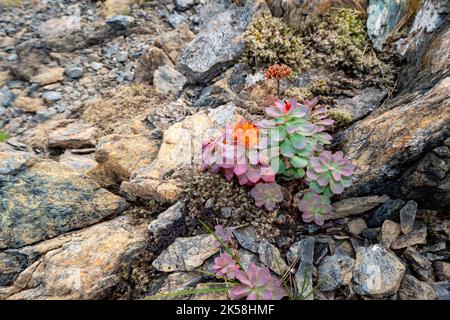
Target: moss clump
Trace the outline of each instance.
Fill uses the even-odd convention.
[[[0,131],[0,142],[3,142],[9,139],[9,135],[7,133]]]
[[[342,129],[348,127],[352,122],[353,121],[352,116],[349,112],[343,109],[339,108],[335,108],[328,111],[328,114],[330,118],[336,121],[334,125],[335,129]]]
[[[250,195],[248,188],[239,185],[233,181],[229,182],[223,177],[219,175],[213,175],[206,173],[193,176],[185,190],[184,196],[188,213],[186,220],[186,225],[190,225],[192,229],[199,233],[204,233],[204,230],[198,222],[198,218],[212,225],[219,223],[225,225],[239,226],[253,224],[261,235],[272,236],[274,232],[272,224],[276,216],[275,212],[270,213],[263,209],[256,207],[253,199]],[[224,209],[231,213],[231,217],[225,218],[221,213]]]
[[[321,103],[331,103],[333,99],[330,99],[330,95],[334,92],[333,91],[327,79],[317,79],[312,81],[305,87],[292,87],[288,89],[283,94],[289,98],[296,97],[300,101],[304,99],[309,99],[313,97],[318,97]]]
[[[308,62],[305,58],[304,53],[304,47],[301,38],[295,35],[293,30],[286,24],[279,19],[274,17],[267,12],[259,18],[255,20],[245,36],[246,46],[243,56],[243,62],[255,69],[264,69],[275,64],[284,64],[292,68],[296,73],[304,69],[308,66]]]
[[[349,8],[341,8],[339,9],[332,9],[320,16],[310,21],[307,26],[302,32],[304,38],[304,42],[308,50],[308,58],[317,65],[330,69],[344,71],[345,75],[350,80],[341,79],[343,83],[352,85],[358,87],[365,87],[369,85],[377,85],[383,87],[388,87],[393,85],[395,80],[396,69],[393,65],[388,63],[392,56],[385,56],[380,59],[372,48],[365,27],[366,21],[365,17],[359,11]]]

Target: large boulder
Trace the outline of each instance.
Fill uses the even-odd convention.
[[[52,238],[69,231],[82,228],[96,223],[104,219],[118,214],[124,211],[128,206],[126,201],[102,188],[92,180],[85,176],[54,161],[39,158],[27,152],[17,151],[1,143],[0,148],[0,249],[13,248],[18,248],[44,240]]]
[[[102,299],[107,298],[114,294],[114,289],[121,283],[121,274],[128,272],[137,256],[145,246],[146,225],[132,225],[126,215],[82,230],[60,236],[56,238],[16,250],[10,250],[5,254],[0,252],[0,282],[4,273],[2,262],[2,254],[15,258],[15,260],[10,259],[10,271],[9,286],[3,286],[9,283],[0,283],[0,299]]]
[[[183,51],[180,57],[179,67],[190,83],[202,82],[207,83],[226,69],[232,66],[242,53],[244,48],[244,42],[242,37],[248,27],[256,15],[266,8],[265,1],[255,0],[247,1],[244,7],[238,6],[230,0],[222,0],[212,2],[204,8],[201,17],[202,24],[201,31],[196,37]]]
[[[449,137],[450,111],[449,107],[450,99],[450,77],[445,77],[432,88],[424,93],[420,91],[402,95],[348,129],[343,140],[343,150],[346,155],[357,167],[354,175],[355,181],[350,193],[362,195],[379,191],[386,192],[386,182],[395,180],[402,172],[402,167],[418,158],[428,149],[443,143]]]

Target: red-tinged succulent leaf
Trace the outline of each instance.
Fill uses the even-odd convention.
[[[236,262],[228,253],[224,252],[219,256],[214,259],[213,272],[214,270],[215,274],[221,277],[224,277],[228,279],[235,279],[236,275],[236,271],[240,270],[239,269],[239,265]]]
[[[298,203],[299,210],[303,213],[302,217],[303,221],[307,223],[314,222],[319,225],[323,225],[324,221],[331,218],[332,212],[332,207],[329,198],[324,196],[313,192],[309,192],[303,196],[302,200]]]
[[[255,204],[260,207],[260,206],[264,205],[267,210],[271,211],[275,208],[276,204],[283,200],[283,194],[281,188],[277,183],[273,182],[273,183],[257,183],[250,193],[255,200]]]
[[[279,280],[271,275],[269,269],[266,267],[261,268],[252,263],[246,272],[240,270],[236,271],[236,278],[241,284],[233,286],[230,290],[230,297],[235,300],[245,298],[248,300],[281,300],[286,295],[283,289],[281,288]]]

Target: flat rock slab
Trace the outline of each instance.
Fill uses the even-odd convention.
[[[91,179],[54,161],[36,157],[26,152],[16,151],[1,143],[0,148],[0,249],[17,248],[51,238],[72,230],[82,228],[123,212],[128,206],[127,202],[123,199],[102,188]]]
[[[144,225],[135,226],[131,225],[127,216],[122,216],[100,224],[33,245],[16,250],[10,251],[13,255],[25,257],[30,262],[25,270],[19,270],[20,274],[11,286],[0,288],[0,299],[23,299],[27,300],[38,299],[103,299],[109,297],[120,283],[119,273],[121,269],[125,270],[130,267],[138,253],[145,248],[145,238],[146,230]]]
[[[182,271],[190,271],[202,265],[205,260],[219,251],[219,246],[217,246],[215,238],[211,235],[198,235],[198,236],[183,238],[178,238],[165,250],[161,254],[158,258],[154,260],[152,264],[157,270],[165,272]]]
[[[378,196],[356,197],[341,200],[332,204],[334,213],[333,211],[332,219],[340,219],[345,217],[354,215],[361,214],[368,211],[389,200],[389,196],[384,195],[382,196]]]

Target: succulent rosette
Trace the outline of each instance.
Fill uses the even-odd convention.
[[[225,252],[220,255],[214,259],[213,271],[220,277],[224,277],[228,279],[234,279],[236,275],[236,270],[237,272],[239,270],[239,266],[236,262],[228,253]]]
[[[329,219],[332,214],[332,208],[330,200],[327,196],[317,194],[313,192],[309,192],[304,195],[302,199],[298,205],[299,210],[303,213],[302,216],[303,221],[307,223],[314,222],[319,225],[323,225],[325,220]]]
[[[281,300],[286,295],[284,291],[280,286],[280,281],[271,275],[269,269],[266,267],[260,268],[253,264],[251,264],[246,272],[240,270],[236,271],[236,278],[241,283],[230,289],[230,297],[233,299],[241,299],[245,298],[248,300]]]
[[[267,147],[267,139],[260,136],[260,130],[258,126],[252,123],[243,121],[233,127],[227,126],[224,134],[214,140],[208,141],[202,145],[202,169],[208,169],[212,174],[221,171],[230,182],[236,175],[240,185],[248,185],[252,186],[261,181],[266,182],[273,182],[275,179],[275,174],[270,165],[270,161],[267,157],[266,151]]]
[[[311,158],[307,170],[307,178],[310,182],[309,185],[312,190],[318,193],[322,193],[329,196],[333,194],[341,194],[345,188],[351,186],[351,176],[355,168],[355,166],[343,157],[343,153],[339,151],[333,154],[329,151],[323,151],[320,156]]]
[[[259,207],[264,206],[267,210],[271,211],[275,209],[276,204],[283,200],[283,195],[282,191],[281,186],[274,182],[272,183],[260,183],[255,186],[250,192],[251,196],[255,199],[255,205]]]
[[[266,114],[272,118],[260,122],[260,127],[268,131],[269,141],[269,145],[279,147],[281,157],[277,158],[271,158],[271,165],[274,171],[288,179],[296,179],[305,177],[305,169],[310,158],[313,157],[315,152],[322,149],[323,145],[331,143],[332,138],[328,133],[324,132],[325,126],[332,123],[326,117],[326,110],[322,108],[312,111],[316,101],[308,101],[309,105],[299,104],[295,98],[288,100],[275,100],[272,106],[265,109]],[[317,125],[311,122],[313,114],[318,124]]]

